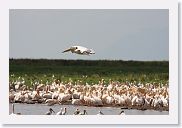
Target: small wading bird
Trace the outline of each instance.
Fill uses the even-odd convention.
[[[123,110],[118,114],[121,115],[125,115],[124,111]]]
[[[21,113],[15,113],[14,110],[14,104],[12,104],[12,111],[11,115],[21,115]]]
[[[59,112],[58,111],[56,115],[62,115],[62,110],[63,112],[62,107]]]
[[[84,111],[78,114],[80,115],[88,115],[87,111],[85,110],[82,110]]]
[[[99,111],[97,115],[104,115],[104,113],[100,111]]]
[[[78,107],[74,113],[74,115],[79,115],[80,113],[80,109],[79,111]]]
[[[45,115],[51,115],[53,111],[55,113],[52,108],[49,108],[49,109],[48,113],[47,111]]]
[[[63,110],[61,107],[60,111],[55,115],[66,115],[67,111],[67,108],[65,107],[63,112]]]
[[[63,53],[71,51],[73,53],[74,53],[82,55],[86,55],[95,54],[94,50],[86,48],[82,46],[71,46],[70,48],[62,52]]]

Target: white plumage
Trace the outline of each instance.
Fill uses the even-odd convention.
[[[63,51],[62,53],[69,52],[70,50],[73,54],[74,53],[82,55],[86,55],[95,54],[95,51],[91,49],[85,48],[87,47],[79,46],[72,46],[68,49]]]

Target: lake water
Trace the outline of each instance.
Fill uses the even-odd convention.
[[[97,111],[101,111],[106,115],[117,115],[121,112],[121,108],[119,107],[93,107],[83,106],[65,105],[60,105],[48,106],[44,104],[25,104],[15,103],[14,105],[15,113],[21,113],[23,115],[43,115],[51,108],[57,113],[60,109],[66,107],[67,109],[67,115],[73,115],[73,114],[77,108],[81,111],[83,111],[85,108],[87,111],[88,115],[95,115],[99,112]],[[141,111],[143,110],[129,109],[123,109],[126,115],[168,115],[169,113],[169,111],[163,111],[149,110]],[[9,109],[10,115],[12,112],[12,104],[9,104]]]

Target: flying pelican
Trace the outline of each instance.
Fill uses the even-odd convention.
[[[78,54],[83,55],[95,54],[94,50],[86,48],[87,47],[79,46],[71,46],[70,48],[62,52],[63,53],[71,51],[73,53],[74,53]]]
[[[45,115],[51,115],[53,111],[55,113],[51,107],[48,112],[47,111]]]

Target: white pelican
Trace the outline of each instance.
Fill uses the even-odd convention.
[[[51,107],[48,112],[47,111],[45,115],[51,115],[53,111],[55,113]]]
[[[71,46],[70,48],[62,52],[63,53],[71,51],[73,53],[74,53],[78,54],[83,55],[95,54],[94,50],[86,48],[87,47],[79,46]]]

